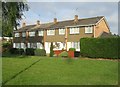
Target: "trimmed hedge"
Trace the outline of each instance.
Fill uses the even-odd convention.
[[[76,51],[76,49],[74,48],[69,48],[69,51]]]
[[[118,41],[120,41],[120,37],[118,38],[119,37],[115,38],[81,38],[80,41],[80,52],[81,56],[83,56],[95,58],[118,58]],[[120,52],[119,53],[120,55]]]
[[[38,56],[46,56],[46,52],[45,49],[36,49],[35,51],[35,55]]]
[[[9,52],[12,54],[20,54],[20,55],[24,54],[24,49],[20,48],[22,49],[15,48],[11,48],[10,50],[9,48]]]
[[[28,55],[35,55],[34,49],[35,50],[34,48],[26,48],[25,52],[27,56]]]
[[[9,52],[12,54],[19,54],[19,49],[17,48],[12,48],[8,50],[10,51]]]
[[[68,53],[65,51],[64,51],[60,53],[59,56],[60,57],[68,57]]]

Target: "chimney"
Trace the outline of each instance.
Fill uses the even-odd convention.
[[[40,25],[40,21],[38,19],[37,21],[37,25]]]
[[[26,23],[24,21],[22,24],[22,27],[25,27],[26,25]]]
[[[57,22],[57,18],[54,18],[54,24],[58,23]]]
[[[75,15],[74,22],[78,22],[78,15]]]

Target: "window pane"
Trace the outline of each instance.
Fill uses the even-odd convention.
[[[35,36],[35,32],[29,32],[29,36]]]
[[[15,33],[15,37],[19,37],[19,33]]]
[[[43,31],[38,31],[38,36],[43,36]]]
[[[24,32],[22,32],[22,37],[26,37],[26,33]]]
[[[59,34],[61,35],[65,34],[65,29],[59,29]]]
[[[55,35],[55,30],[47,30],[47,35]]]
[[[90,25],[89,27],[85,27],[85,33],[92,33],[92,27]]]

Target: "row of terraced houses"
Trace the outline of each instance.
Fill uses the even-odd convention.
[[[80,19],[79,20],[78,15],[75,15],[74,19],[72,20],[57,21],[57,18],[54,18],[53,22],[45,23],[41,24],[40,21],[37,21],[37,23],[33,25],[26,25],[26,23],[23,23],[21,28],[17,30],[14,31],[13,46],[15,48],[32,48],[45,49],[46,51],[46,53],[50,53],[50,48],[51,42],[53,42],[54,48],[54,50],[60,50],[64,49],[69,50],[69,48],[74,48],[78,51],[80,51],[80,38],[86,37],[90,37],[96,38],[102,36],[104,34],[109,34],[110,32],[110,30],[106,20],[104,16],[100,16],[88,18]]]

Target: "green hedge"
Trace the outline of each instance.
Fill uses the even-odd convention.
[[[33,48],[26,48],[25,52],[27,56],[28,55],[34,55],[35,54],[34,50],[36,49]]]
[[[20,54],[20,55],[24,54],[24,49],[20,48],[21,49],[17,48],[12,48],[8,50],[10,51],[9,52],[12,54]]]
[[[69,48],[69,51],[76,51],[76,49],[74,48]]]
[[[45,49],[36,49],[35,51],[35,55],[38,56],[46,56],[46,52]]]
[[[115,38],[84,38],[80,39],[80,52],[81,56],[83,56],[95,58],[118,58],[118,41],[120,41],[120,37],[118,38],[119,37]],[[119,53],[120,55],[120,52]]]

